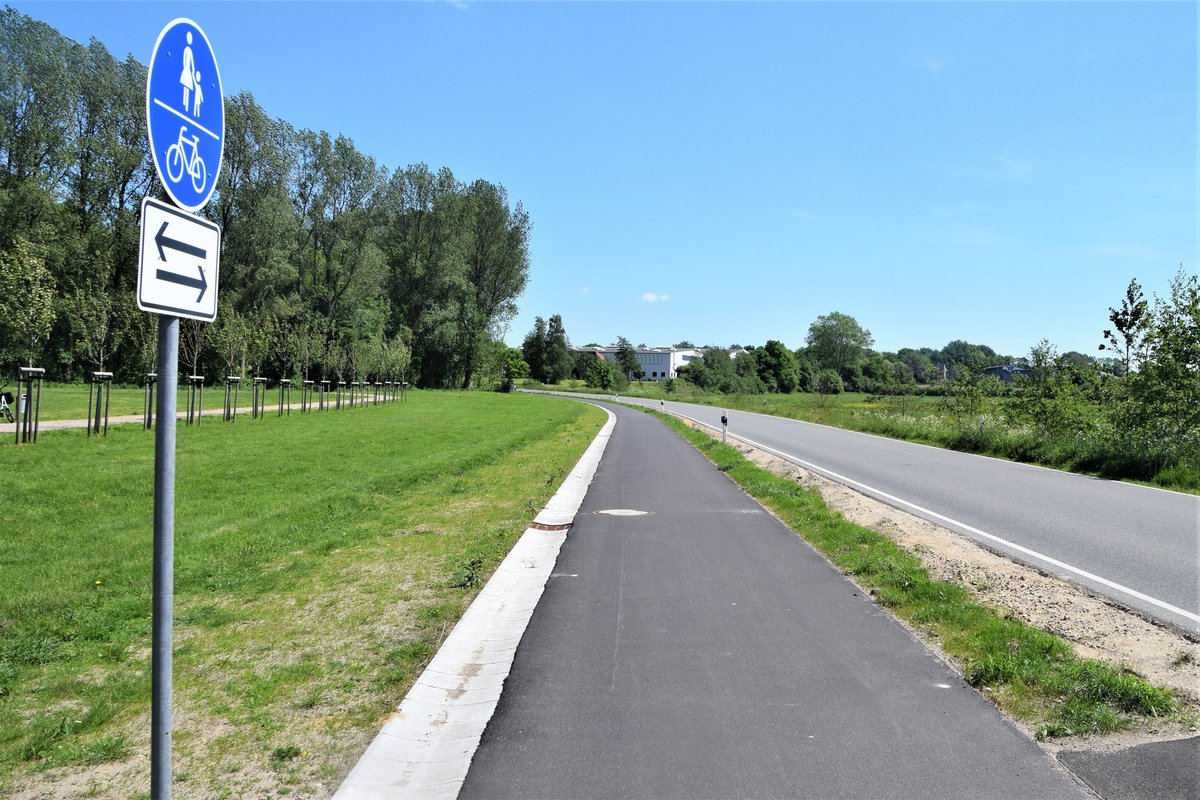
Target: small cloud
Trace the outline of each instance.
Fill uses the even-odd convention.
[[[918,68],[930,74],[940,74],[948,63],[947,59],[943,57],[934,55],[927,54],[914,57],[912,60]]]
[[[657,294],[650,292],[646,292],[641,297],[641,301],[650,303],[661,302],[666,302],[670,300],[670,295],[666,294]]]
[[[925,238],[927,242],[962,247],[972,247],[991,248],[1002,244],[1000,237],[990,230],[970,225],[960,225],[950,229],[939,231]]]
[[[1137,262],[1150,263],[1161,262],[1165,256],[1154,248],[1136,244],[1096,244],[1076,249],[1077,254],[1084,257],[1114,259],[1125,262]]]
[[[985,164],[964,167],[944,168],[937,170],[941,173],[953,177],[1005,182],[1024,182],[1030,178],[1034,170],[1034,165],[1029,160],[1015,154],[1007,147],[996,153],[990,154]]]
[[[584,287],[580,288],[579,293],[583,295],[587,295],[590,294],[590,287]]]

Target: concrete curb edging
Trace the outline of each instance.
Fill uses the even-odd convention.
[[[333,800],[391,800],[456,798],[485,728],[496,707],[520,641],[552,571],[568,529],[585,496],[616,423],[616,416],[605,408],[608,419],[550,501],[536,517],[461,618],[429,664],[334,795]]]

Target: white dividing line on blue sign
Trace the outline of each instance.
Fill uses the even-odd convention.
[[[208,135],[214,139],[220,141],[221,137],[198,123],[190,119],[182,113],[155,98],[152,102],[156,105],[175,115],[188,124]]]

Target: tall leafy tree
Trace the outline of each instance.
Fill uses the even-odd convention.
[[[1182,265],[1171,282],[1168,295],[1157,299],[1150,324],[1146,356],[1138,371],[1131,376],[1131,423],[1149,435],[1144,439],[1160,447],[1166,467],[1170,461],[1184,461],[1190,466],[1200,466],[1200,277],[1185,274]]]
[[[897,353],[897,360],[906,366],[916,383],[926,384],[932,381],[935,372],[935,368],[929,353],[924,350],[919,350],[911,348],[901,348]]]
[[[246,317],[242,314],[230,303],[220,305],[215,322],[211,325],[209,335],[214,349],[219,355],[223,363],[225,376],[244,376],[246,358],[252,334],[251,327]]]
[[[80,348],[95,371],[105,371],[106,365],[124,336],[125,328],[123,324],[122,315],[126,310],[111,293],[77,290],[66,298],[65,309],[68,317],[78,333]]]
[[[222,280],[222,304],[232,303],[241,311],[263,319],[263,315],[278,313],[293,315],[299,311],[297,285],[299,277],[296,265],[290,258],[288,244],[299,237],[299,219],[293,211],[288,192],[288,177],[292,168],[294,131],[286,123],[270,118],[249,93],[243,92],[225,99],[225,147],[213,213],[222,230],[221,276]]]
[[[500,390],[506,392],[511,391],[515,386],[517,381],[529,378],[531,374],[529,366],[523,357],[522,351],[515,348],[504,348],[502,353]]]
[[[505,187],[477,179],[466,191],[468,245],[465,251],[465,280],[459,300],[457,351],[462,361],[462,388],[471,387],[478,351],[488,337],[499,338],[503,328],[517,311],[515,300],[523,291],[528,279],[528,244],[530,228],[529,218],[520,203],[510,210]]]
[[[41,343],[49,333],[55,317],[55,280],[40,256],[29,242],[19,238],[8,250],[0,251],[0,345],[7,343],[12,352],[32,366]]]
[[[361,313],[365,307],[382,304],[385,272],[383,255],[376,242],[378,215],[372,201],[383,175],[374,160],[358,151],[347,137],[301,131],[294,172],[296,183],[294,203],[301,220],[299,254],[300,298],[323,324],[319,363],[323,366],[333,345],[344,338],[351,345],[357,338],[370,336],[372,331],[354,329],[355,315],[363,322],[373,315]]]
[[[448,168],[433,172],[423,163],[394,172],[380,196],[384,221],[380,234],[380,245],[384,253],[387,267],[386,290],[391,306],[390,331],[411,338],[413,363],[422,386],[442,386],[451,383],[454,366],[450,355],[454,318],[448,303],[460,285],[465,237],[463,205],[460,201],[460,186]]]
[[[573,364],[569,342],[561,316],[556,314],[551,317],[547,325],[544,355],[544,368],[547,382],[556,384],[570,376]]]
[[[971,365],[978,368],[1007,363],[1013,360],[1009,357],[998,355],[993,349],[985,345],[972,344],[962,340],[952,340],[933,359],[935,363],[945,365],[952,368],[956,365]]]
[[[873,344],[873,339],[869,331],[864,328],[851,316],[836,311],[819,317],[810,326],[806,341],[809,353],[821,369],[833,369],[845,378],[865,358],[867,351]]]
[[[521,350],[525,361],[528,365],[530,370],[530,377],[537,381],[544,383],[548,382],[547,377],[546,362],[547,326],[545,320],[537,315],[533,327],[524,338]]]
[[[65,195],[72,159],[71,145],[72,129],[71,110],[79,89],[80,75],[72,70],[71,43],[46,24],[32,19],[6,6],[0,13],[0,238],[0,248],[7,248],[17,236],[36,241],[45,240],[54,214],[56,198]]]
[[[795,392],[800,386],[800,369],[794,353],[778,340],[770,340],[759,350],[755,352],[759,376],[769,391],[777,391],[783,393]]]
[[[618,338],[616,358],[618,367],[628,380],[641,380],[644,376],[644,372],[636,356],[636,350],[624,336]]]
[[[1109,319],[1113,327],[1103,331],[1104,342],[1098,347],[1102,351],[1107,350],[1113,353],[1122,363],[1122,374],[1129,374],[1145,357],[1150,341],[1150,328],[1152,319],[1148,302],[1144,297],[1141,286],[1136,279],[1132,279],[1128,285],[1123,299],[1119,308],[1109,308]]]

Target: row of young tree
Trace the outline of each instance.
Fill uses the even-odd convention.
[[[181,367],[208,376],[255,373],[278,377],[407,379],[426,387],[468,386],[502,371],[506,349],[499,342],[528,280],[530,219],[520,203],[511,204],[504,187],[484,180],[460,181],[446,168],[434,171],[422,163],[390,172],[344,136],[297,128],[268,114],[245,92],[226,98],[224,158],[214,198],[203,213],[222,227],[219,315],[213,324],[185,322],[181,334]],[[47,26],[6,6],[0,14],[0,363],[6,375],[20,362],[46,367],[48,379],[84,380],[90,370],[111,370],[120,381],[138,382],[155,362],[156,318],[135,308],[140,202],[145,195],[162,197],[145,134],[146,67],[131,56],[119,62],[95,39],[84,47]]]

